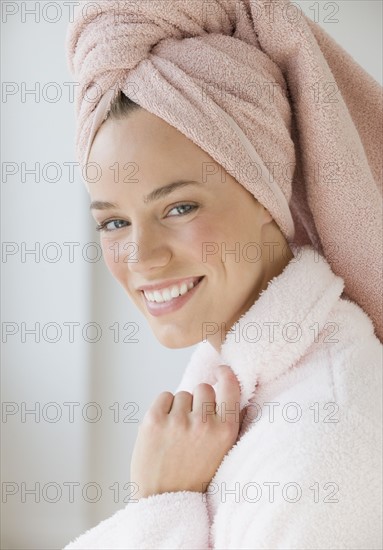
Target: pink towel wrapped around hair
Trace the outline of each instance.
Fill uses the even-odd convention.
[[[112,100],[120,90],[141,106],[176,128],[204,150],[268,209],[291,246],[314,245],[326,258],[334,273],[342,277],[345,283],[344,295],[359,304],[373,321],[376,334],[383,341],[382,166],[382,87],[320,27],[287,0],[143,0],[123,1],[107,0],[96,2],[82,2],[68,31],[66,42],[69,69],[78,83],[76,101],[77,125],[76,156],[82,167],[86,164],[93,139],[108,110]]]

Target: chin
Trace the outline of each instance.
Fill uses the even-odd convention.
[[[190,334],[186,335],[180,335],[176,336],[175,334],[170,334],[168,335],[164,334],[160,335],[154,332],[154,335],[161,345],[167,348],[172,349],[181,349],[193,346],[197,344],[202,341],[202,338],[195,337],[193,339]]]

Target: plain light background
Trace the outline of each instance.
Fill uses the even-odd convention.
[[[150,331],[144,317],[135,310],[119,284],[113,280],[97,252],[98,236],[94,230],[95,224],[88,211],[89,198],[77,168],[72,176],[67,163],[74,162],[74,107],[69,85],[72,80],[66,65],[64,43],[70,12],[65,2],[2,2],[1,76],[2,82],[2,191],[1,195],[2,269],[1,307],[2,311],[2,421],[1,425],[2,533],[1,547],[5,549],[44,549],[61,548],[75,537],[123,507],[129,495],[129,464],[139,421],[157,394],[164,390],[175,391],[194,347],[178,350],[169,350],[160,345]],[[319,14],[319,24],[330,34],[378,81],[382,83],[382,1],[343,0],[335,2],[296,1],[310,17]],[[55,98],[58,88],[63,94]],[[34,88],[37,94],[25,92]]]

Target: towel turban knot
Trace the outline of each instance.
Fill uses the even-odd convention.
[[[86,165],[94,136],[107,114],[112,101],[120,90],[143,108],[172,125],[205,151],[268,209],[291,246],[314,245],[345,283],[344,295],[358,303],[372,319],[377,336],[383,340],[383,314],[381,297],[383,293],[382,222],[382,87],[315,22],[288,0],[139,0],[125,1],[105,0],[96,2],[81,2],[73,22],[69,25],[66,43],[68,66],[77,83],[75,105],[77,118],[76,157],[82,167]]]

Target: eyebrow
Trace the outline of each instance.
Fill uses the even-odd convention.
[[[167,196],[174,191],[179,188],[189,185],[195,184],[199,185],[202,183],[197,181],[183,180],[178,180],[176,181],[161,187],[154,190],[143,198],[144,203],[149,203],[158,200]],[[119,206],[116,204],[104,201],[93,201],[90,205],[90,210],[103,210],[112,208],[116,208]]]

